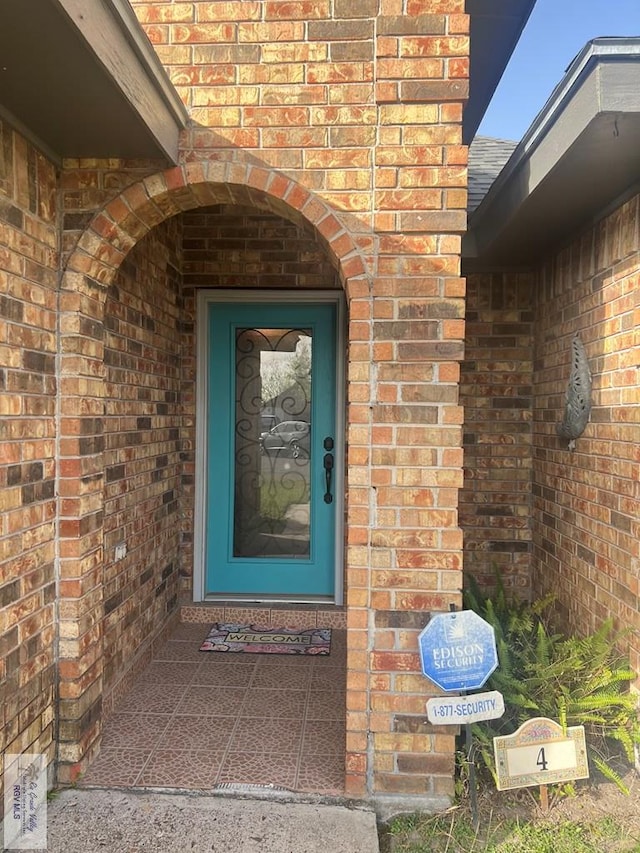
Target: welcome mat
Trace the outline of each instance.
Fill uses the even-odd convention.
[[[225,623],[215,623],[200,648],[201,651],[276,654],[317,655],[330,655],[331,629],[310,629],[268,628],[247,624]]]

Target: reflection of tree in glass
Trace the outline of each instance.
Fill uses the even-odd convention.
[[[309,397],[311,378],[311,336],[301,335],[296,344],[295,352],[278,353],[269,353],[270,358],[263,358],[261,365],[262,397],[264,401],[274,400],[293,386],[298,386],[305,396]]]
[[[301,336],[296,345],[296,350],[291,359],[291,364],[293,379],[296,384],[300,385],[306,397],[309,398],[310,394],[311,372],[311,336]]]

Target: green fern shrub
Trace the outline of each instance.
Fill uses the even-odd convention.
[[[472,578],[465,592],[465,607],[475,611],[494,627],[499,664],[484,688],[500,691],[504,697],[505,713],[501,719],[473,724],[475,762],[489,771],[495,779],[493,740],[495,736],[513,734],[525,720],[538,716],[551,718],[563,726],[584,725],[589,761],[607,778],[626,790],[614,764],[622,755],[630,765],[634,760],[634,748],[640,745],[640,728],[637,698],[628,688],[635,677],[616,645],[622,635],[613,631],[612,620],[606,621],[596,632],[585,637],[567,637],[551,631],[544,616],[553,599],[552,595],[532,604],[508,599],[499,577],[497,587],[492,597],[482,595]]]

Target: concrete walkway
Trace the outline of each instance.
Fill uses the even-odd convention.
[[[293,802],[277,798],[257,799],[196,794],[135,792],[122,790],[82,789],[66,789],[48,804],[48,853],[165,853],[316,853],[379,853],[375,812],[332,804]]]

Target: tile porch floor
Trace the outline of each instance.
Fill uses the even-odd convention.
[[[159,787],[209,789],[228,784],[271,786],[298,792],[337,794],[344,793],[345,727],[345,632],[333,629],[331,655],[323,657],[199,652],[199,646],[210,628],[207,624],[180,623],[127,693],[123,695],[104,725],[101,752],[82,779],[80,785]]]

